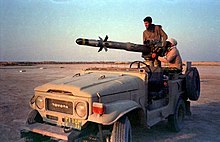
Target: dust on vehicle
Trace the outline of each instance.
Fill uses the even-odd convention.
[[[200,93],[200,80],[198,71],[195,67],[191,67],[191,63],[188,62],[184,71],[180,73],[173,73],[168,71],[162,67],[150,67],[141,61],[133,61],[128,68],[90,68],[71,76],[62,79],[56,80],[35,88],[35,93],[30,101],[30,105],[33,110],[28,115],[26,127],[21,132],[23,138],[30,139],[38,139],[41,135],[45,136],[49,139],[68,141],[96,141],[117,142],[132,141],[132,126],[141,127],[146,126],[146,129],[164,120],[168,119],[168,124],[170,129],[177,132],[182,129],[185,115],[191,115],[190,106],[190,100],[194,101],[198,100]],[[137,52],[152,52],[141,48],[144,46],[131,43],[126,43],[107,41],[106,37],[103,41],[100,37],[100,40],[77,39],[78,44],[100,47],[100,50],[109,48],[120,49]],[[154,42],[152,45],[156,45]]]

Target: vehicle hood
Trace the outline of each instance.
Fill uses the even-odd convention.
[[[99,93],[101,97],[102,96],[132,91],[136,90],[143,86],[143,82],[139,77],[131,75],[125,74],[109,73],[103,72],[105,73],[97,72],[93,72],[89,73],[86,73],[81,75],[79,74],[73,76],[69,76],[65,78],[57,80],[51,82],[35,88],[35,91],[47,92],[54,91],[67,92],[71,92],[73,96],[79,96],[92,97],[97,95],[97,93]]]

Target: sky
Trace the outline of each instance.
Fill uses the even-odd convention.
[[[168,37],[175,38],[178,43],[177,47],[184,61],[220,61],[220,0],[128,0],[0,0],[0,61],[90,61],[126,61],[143,60],[140,53],[122,51],[111,49],[107,52],[103,51],[98,53],[98,48],[77,45],[75,41],[79,38],[98,39],[99,36],[104,38],[107,34],[110,41],[129,42],[138,44],[142,44],[144,27],[143,20],[146,16],[152,16],[154,25],[162,25],[163,30],[167,33]]]

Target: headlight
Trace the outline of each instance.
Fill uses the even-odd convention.
[[[42,97],[38,96],[36,100],[35,101],[36,106],[40,109],[44,108],[44,101]]]
[[[87,106],[85,102],[79,102],[77,103],[76,103],[75,107],[75,111],[78,116],[82,118],[83,116],[84,118],[87,113]]]

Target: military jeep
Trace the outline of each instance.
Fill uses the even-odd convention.
[[[94,141],[123,142],[132,141],[132,132],[131,130],[133,126],[150,127],[161,121],[167,120],[171,130],[178,132],[183,126],[184,115],[191,115],[190,108],[190,100],[198,100],[200,93],[200,80],[198,71],[188,63],[184,72],[180,73],[171,73],[165,68],[157,67],[151,67],[140,61],[136,61],[131,63],[129,68],[90,68],[71,76],[51,82],[35,88],[35,93],[30,101],[30,105],[33,110],[29,114],[27,120],[27,124],[24,130],[22,130],[22,136],[34,138],[34,134],[39,135],[47,136],[51,139],[67,141]]]

